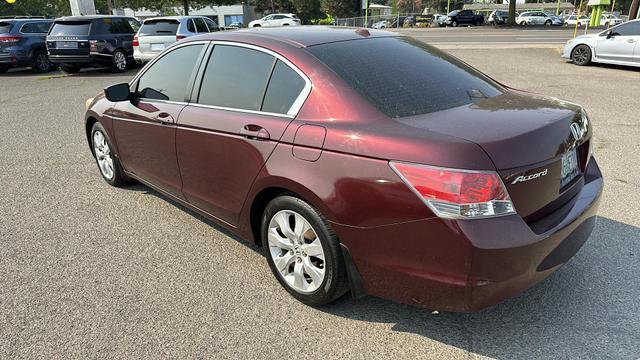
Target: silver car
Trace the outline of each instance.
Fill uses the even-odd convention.
[[[166,48],[177,41],[187,37],[220,30],[217,23],[209,18],[201,16],[172,16],[168,17],[161,17],[146,19],[134,39],[133,45],[134,49],[134,57],[137,62],[142,63],[148,62],[154,58]]]
[[[627,22],[599,33],[583,35],[568,41],[564,47],[562,57],[571,60],[574,64],[582,66],[589,64],[591,62],[606,63],[619,65],[640,66],[640,19]]]
[[[522,13],[516,20],[516,23],[523,26],[530,25],[544,25],[549,26],[554,25],[559,26],[563,25],[564,21],[560,18],[556,16],[551,16],[541,11],[530,11]]]

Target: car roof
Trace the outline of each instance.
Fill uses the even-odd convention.
[[[206,18],[206,16],[194,15],[187,15],[189,16],[183,15],[185,16],[164,16],[148,18],[144,20],[144,22],[152,20],[179,20],[191,18]]]
[[[133,17],[126,16],[106,15],[86,15],[84,16],[68,16],[57,18],[56,17],[55,21],[88,21],[98,19],[118,19],[120,18],[133,19]]]
[[[191,41],[200,40],[210,40],[233,41],[241,38],[245,41],[259,44],[266,40],[274,40],[288,43],[298,47],[307,47],[327,43],[361,39],[366,38],[397,37],[402,36],[396,33],[378,30],[351,27],[321,26],[317,25],[313,26],[280,27],[276,28],[256,28],[242,29],[233,31],[209,33],[203,35],[187,38]]]

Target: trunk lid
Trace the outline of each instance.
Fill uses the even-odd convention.
[[[157,54],[161,52],[166,48],[177,41],[176,35],[180,24],[178,20],[172,19],[154,19],[145,21],[138,33],[139,49],[140,53],[152,53]]]
[[[91,25],[91,21],[56,21],[53,25],[47,37],[47,47],[51,55],[66,55],[70,56],[83,55],[89,55],[90,51],[89,35]]]
[[[586,167],[590,150],[591,126],[583,116],[581,106],[555,99],[512,91],[508,91],[501,95],[481,100],[471,104],[433,113],[398,119],[403,124],[460,138],[476,143],[487,153],[492,160],[507,189],[517,211],[528,222],[534,222],[560,207],[578,193],[583,184],[582,175]]]

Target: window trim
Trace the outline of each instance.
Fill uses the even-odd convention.
[[[237,42],[214,40],[210,42],[212,46],[202,62],[208,61],[212,53],[215,49],[215,45],[223,45],[241,47],[250,49],[262,52],[272,56],[277,60],[281,61],[299,75],[305,83],[305,85],[286,113],[275,113],[258,110],[254,110],[226,107],[213,105],[199,104],[193,101],[189,103],[190,105],[220,110],[231,111],[254,114],[292,118],[296,117],[312,90],[312,82],[300,69],[283,56],[269,49],[263,48],[255,45]],[[204,75],[205,67],[201,67],[202,71],[198,75],[191,98],[191,100],[197,99],[199,94],[200,88]],[[262,96],[264,102],[264,97],[269,84],[269,81]],[[273,71],[272,67],[269,80]],[[275,67],[276,61],[273,62]]]

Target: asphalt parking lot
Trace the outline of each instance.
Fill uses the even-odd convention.
[[[475,358],[530,359],[556,358],[639,359],[640,351],[640,179],[639,69],[608,66],[576,67],[559,58],[562,40],[531,40],[527,46],[519,46],[515,37],[570,37],[568,32],[514,35],[501,45],[494,44],[503,30],[440,29],[409,34],[439,46],[509,86],[578,102],[586,107],[596,131],[596,155],[606,180],[598,225],[589,241],[571,262],[542,283],[515,298],[478,314],[439,313],[369,297],[356,301],[346,297],[329,306],[314,309],[297,302],[278,285],[259,250],[138,183],[116,190],[102,181],[86,143],[82,122],[85,101],[109,84],[130,80],[136,70],[118,76],[96,70],[71,76],[58,73],[38,76],[22,70],[0,76],[0,351],[0,358],[141,358],[145,357],[248,358],[370,359]],[[446,37],[472,40],[452,43]]]

